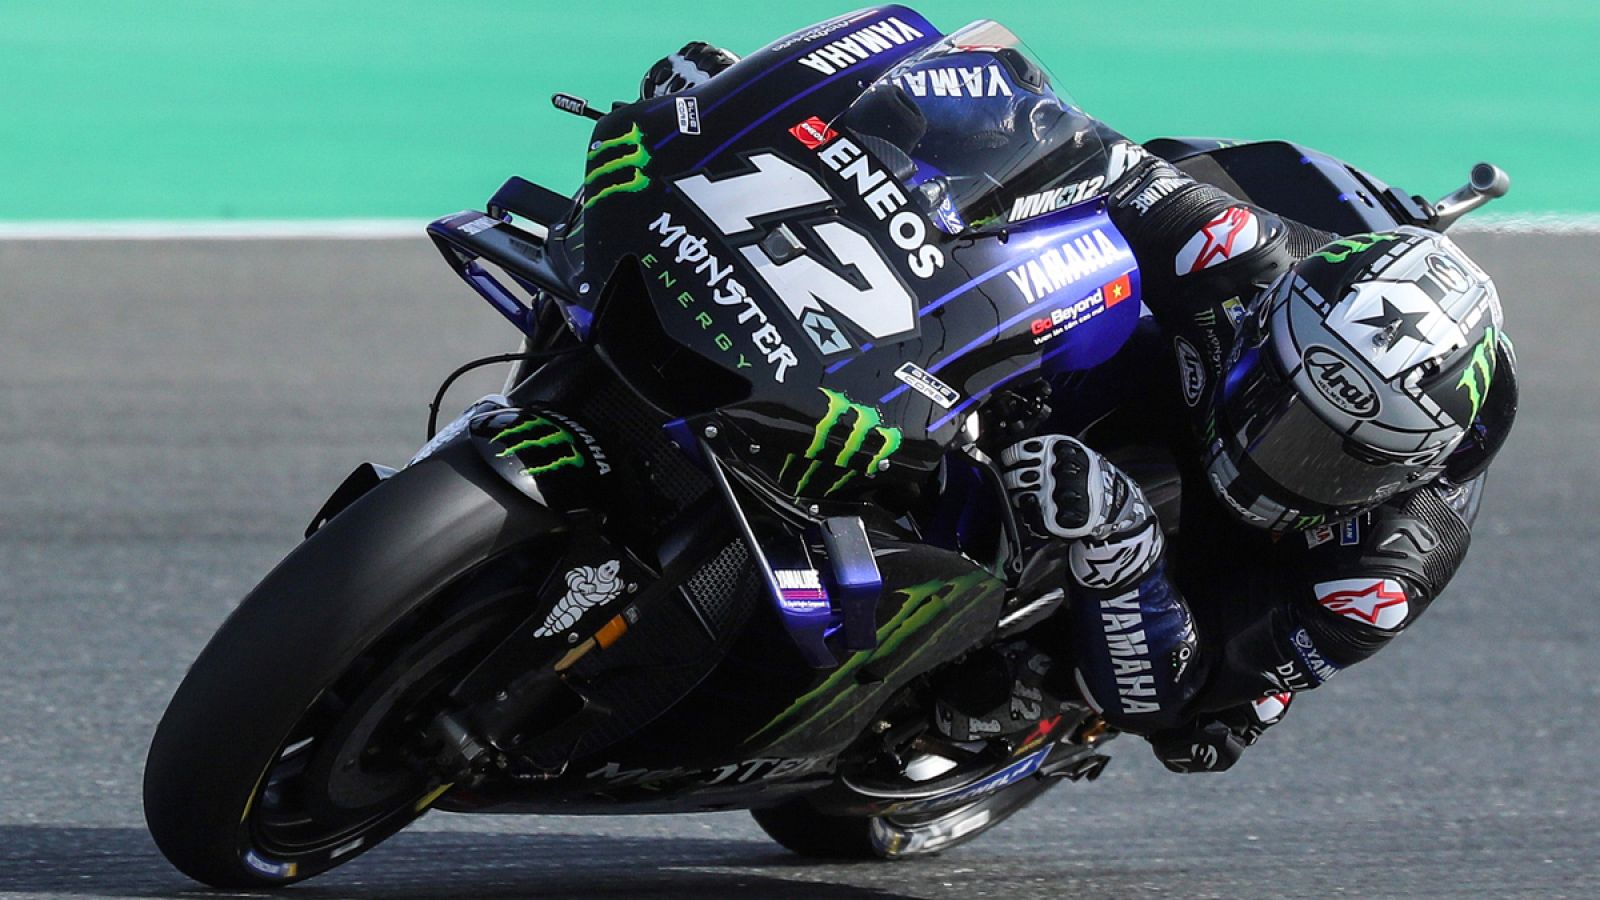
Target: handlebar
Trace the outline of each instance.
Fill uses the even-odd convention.
[[[1510,186],[1510,176],[1503,170],[1487,162],[1480,162],[1472,167],[1468,183],[1437,201],[1433,205],[1435,214],[1428,226],[1436,231],[1443,232],[1466,214],[1507,193]]]

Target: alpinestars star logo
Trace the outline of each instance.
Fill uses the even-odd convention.
[[[1278,692],[1266,695],[1251,702],[1251,710],[1258,725],[1263,727],[1276,724],[1286,713],[1293,696],[1290,692]]]
[[[1314,589],[1320,605],[1337,614],[1383,630],[1393,630],[1403,624],[1409,613],[1408,601],[1403,587],[1399,582],[1389,579],[1343,579],[1316,584]]]
[[[567,572],[565,578],[569,589],[534,633],[534,637],[547,637],[563,632],[577,623],[588,609],[605,604],[622,592],[624,586],[619,578],[620,560],[611,560],[597,567],[579,566]]]
[[[1165,547],[1159,526],[1152,524],[1135,534],[1116,537],[1105,541],[1075,540],[1069,552],[1069,566],[1076,581],[1085,587],[1103,590],[1119,587],[1146,575]]]
[[[1227,261],[1257,246],[1261,235],[1259,220],[1247,208],[1231,207],[1203,226],[1179,251],[1176,261],[1176,275],[1191,274]]]

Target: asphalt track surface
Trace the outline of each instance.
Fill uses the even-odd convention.
[[[1594,579],[1600,557],[1600,373],[1599,238],[1477,235],[1461,241],[1498,279],[1522,360],[1525,406],[1514,439],[1497,466],[1471,555],[1455,583],[1416,629],[1383,654],[1310,695],[1229,775],[1169,776],[1133,738],[1116,741],[1114,761],[1098,783],[1059,786],[1028,814],[969,846],[925,862],[820,866],[783,853],[742,813],[646,818],[469,818],[436,813],[354,863],[292,891],[310,897],[891,897],[1600,895],[1600,776],[1596,776],[1600,599]],[[34,897],[186,897],[199,890],[162,860],[142,827],[141,763],[156,720],[191,659],[239,597],[289,548],[331,487],[360,459],[402,462],[423,437],[425,403],[439,377],[467,358],[511,349],[512,329],[450,276],[423,239],[397,242],[0,242],[0,895]],[[489,377],[454,394],[452,409],[498,385]]]

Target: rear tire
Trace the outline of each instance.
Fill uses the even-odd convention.
[[[780,845],[804,857],[822,859],[899,859],[936,854],[972,840],[1009,818],[1057,783],[1059,779],[1031,777],[954,810],[912,817],[831,815],[817,810],[805,796],[771,807],[751,811],[758,825]]]
[[[830,815],[817,811],[807,798],[801,796],[774,807],[752,810],[752,816],[766,834],[785,848],[804,857],[822,859],[878,859],[871,840],[871,817]]]
[[[182,873],[214,887],[243,888],[286,885],[321,873],[366,851],[426,811],[442,786],[388,759],[376,764],[366,754],[395,716],[494,639],[496,608],[471,595],[465,581],[482,573],[486,560],[521,560],[536,539],[560,529],[561,520],[498,479],[466,444],[453,446],[376,486],[290,553],[241,603],[208,644],[179,687],[156,731],[147,760],[144,787],[146,821],[159,849]]]

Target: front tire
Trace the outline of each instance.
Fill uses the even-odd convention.
[[[242,601],[196,660],[172,700],[152,740],[144,778],[145,813],[150,831],[162,853],[184,874],[215,887],[280,886],[310,877],[358,856],[417,817],[447,788],[389,755],[370,753],[386,734],[416,723],[399,721],[408,706],[422,703],[495,639],[515,587],[485,602],[483,580],[494,561],[525,565],[540,539],[561,528],[561,520],[502,482],[466,444],[459,443],[378,485],[301,544]]]

